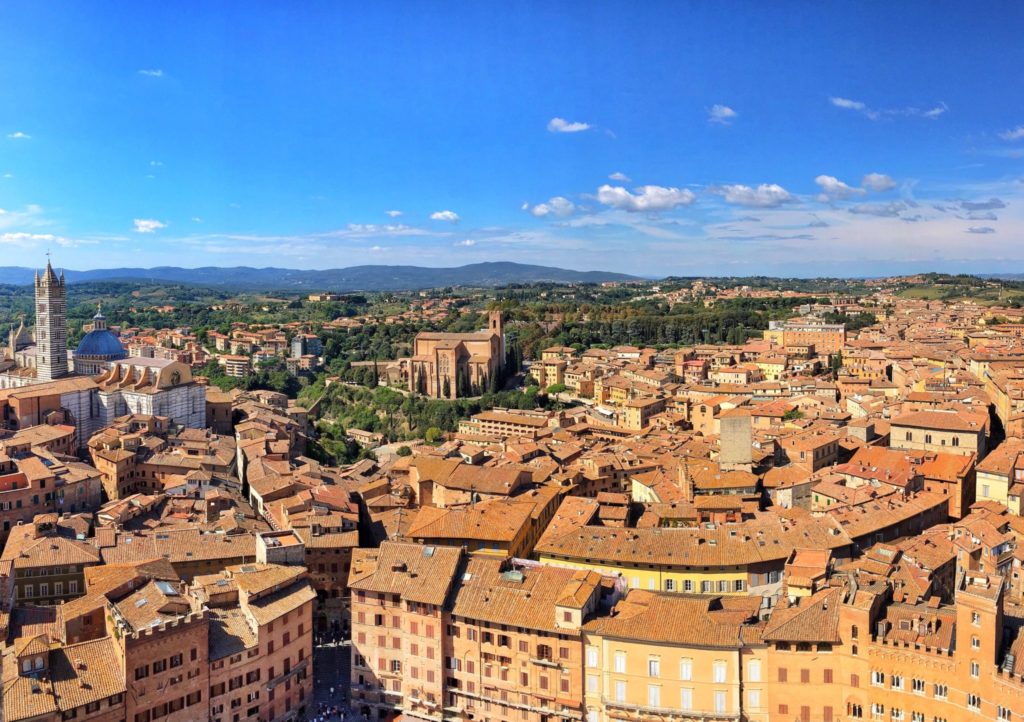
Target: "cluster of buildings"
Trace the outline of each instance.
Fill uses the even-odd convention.
[[[308,410],[273,391],[221,392],[191,377],[191,359],[133,352],[155,347],[192,355],[199,341],[186,330],[115,335],[100,312],[77,350],[68,354],[63,280],[49,268],[37,282],[36,331],[13,330],[0,387],[0,641],[4,720],[298,722],[314,713],[314,640],[345,639],[351,676],[319,682],[345,691],[350,709],[368,719],[628,722],[884,720],[890,722],[1024,721],[1024,325],[1015,310],[895,298],[886,284],[854,302],[815,303],[747,343],[674,349],[550,347],[531,361],[529,373],[566,403],[555,410],[486,409],[437,442],[338,468],[315,458]],[[503,319],[495,312],[478,334],[421,333],[396,370],[409,391],[453,399],[486,387],[504,371]],[[223,358],[271,353],[298,363],[321,355],[320,339],[298,327],[238,328],[210,340]],[[822,313],[873,311],[878,323],[853,331],[820,318]]]

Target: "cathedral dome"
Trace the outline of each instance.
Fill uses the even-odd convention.
[[[80,357],[107,360],[118,360],[127,357],[125,349],[116,335],[107,329],[106,320],[102,313],[102,308],[98,307],[97,312],[93,318],[93,329],[83,337],[74,354],[76,359]]]
[[[94,330],[85,335],[80,342],[75,352],[75,357],[105,357],[118,359],[126,357],[125,349],[116,335],[104,328]]]

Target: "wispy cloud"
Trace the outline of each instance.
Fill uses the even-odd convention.
[[[899,218],[901,213],[907,209],[907,205],[901,201],[895,201],[888,203],[865,203],[853,206],[848,209],[850,213],[860,215],[867,215],[890,218]]]
[[[1024,139],[1024,125],[1018,125],[1018,127],[999,133],[1000,138],[1007,141],[1014,141]]]
[[[967,228],[967,233],[976,234],[991,234],[996,232],[995,228],[990,227],[986,226],[972,226]]]
[[[390,217],[395,218],[399,217],[403,215],[403,211],[399,210],[393,210],[388,210],[384,213]]]
[[[901,116],[910,117],[914,116],[935,119],[940,117],[948,111],[948,105],[944,102],[940,102],[928,108],[922,108],[911,106],[881,109],[873,108],[862,101],[836,96],[831,96],[828,101],[835,107],[860,113],[872,120],[876,120],[886,117],[894,117]]]
[[[607,177],[611,180],[619,182],[630,182],[631,178],[625,174],[621,172],[613,172]]]
[[[554,117],[547,123],[547,131],[555,133],[575,133],[589,130],[593,127],[590,123],[569,121],[559,117]]]
[[[526,210],[536,217],[543,217],[552,216],[565,217],[570,215],[575,212],[576,208],[575,204],[571,201],[561,196],[555,196],[545,202],[532,206],[524,203],[523,210]]]
[[[738,114],[729,106],[718,104],[714,104],[708,111],[708,122],[727,125],[737,118]]]
[[[986,210],[996,210],[1006,208],[1006,203],[1002,200],[994,197],[984,201],[962,201],[960,204],[962,208],[969,211]]]
[[[153,69],[141,69],[136,72],[140,75],[148,77],[159,78],[163,77],[164,73],[162,69],[155,68]]]
[[[641,186],[634,189],[632,193],[624,188],[605,184],[600,187],[597,192],[597,200],[601,203],[610,207],[631,212],[654,212],[671,210],[678,207],[691,205],[696,199],[696,195],[688,189],[650,185]]]
[[[466,239],[456,242],[454,245],[458,247],[471,247],[476,245],[477,241],[473,239]]]
[[[435,212],[430,215],[431,220],[448,222],[451,223],[455,223],[460,220],[460,216],[456,213],[450,210],[444,210]]]
[[[757,188],[739,184],[711,187],[711,192],[721,196],[727,203],[749,207],[772,208],[787,203],[795,202],[797,199],[785,189],[777,184],[760,184]]]
[[[31,139],[32,136],[28,134],[21,131],[16,131],[8,134],[7,136],[9,139],[20,140],[24,140]]]
[[[167,224],[155,219],[133,219],[134,231],[137,233],[153,233],[159,230],[167,227]]]
[[[161,167],[164,165],[162,161],[156,160],[152,160],[148,162],[151,167]]]

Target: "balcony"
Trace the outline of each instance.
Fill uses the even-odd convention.
[[[609,716],[615,719],[634,721],[638,722],[655,718],[666,722],[670,721],[687,722],[740,722],[742,718],[741,712],[722,713],[694,710],[682,710],[678,708],[668,708],[645,705],[640,705],[612,700],[607,698],[602,698],[602,704],[607,708]]]
[[[530,657],[530,661],[531,663],[555,669],[561,669],[561,664],[550,659],[542,657]]]

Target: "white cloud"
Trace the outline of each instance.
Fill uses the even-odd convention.
[[[555,133],[574,133],[588,130],[592,127],[590,124],[582,122],[571,122],[559,117],[554,117],[547,123],[547,131]]]
[[[885,174],[875,173],[869,173],[864,176],[861,183],[862,187],[870,191],[877,192],[883,192],[895,188],[897,184],[891,177]]]
[[[134,231],[138,233],[153,233],[159,230],[167,227],[167,224],[154,219],[134,219]]]
[[[195,217],[191,217],[191,220],[196,223],[202,223],[202,218],[197,216],[193,216]]]
[[[853,100],[834,96],[830,98],[830,102],[835,106],[840,108],[861,111],[866,111],[866,104],[860,101]]]
[[[14,178],[14,174],[9,172],[8,173],[4,173],[2,177],[6,179],[10,179]]]
[[[714,123],[722,124],[726,125],[731,123],[738,115],[731,107],[719,104],[715,104],[708,110],[708,121]]]
[[[435,212],[430,215],[430,219],[440,221],[455,223],[460,220],[460,216],[456,213],[450,210],[443,210]]]
[[[388,210],[384,213],[392,218],[396,218],[403,215],[403,211],[399,210]]]
[[[163,77],[164,71],[161,69],[140,69],[137,73],[144,76],[158,78]]]
[[[34,246],[40,243],[47,242],[59,243],[59,237],[51,234],[39,234],[24,232],[7,232],[5,233],[0,233],[0,245],[13,245],[25,247]]]
[[[21,140],[26,140],[31,138],[32,136],[28,134],[21,131],[11,132],[7,137],[10,139]]]
[[[728,203],[750,207],[760,207],[765,208],[776,207],[782,204],[792,202],[796,200],[791,194],[778,184],[761,184],[755,188],[739,184],[734,184],[711,188],[712,192],[719,194]]]
[[[369,250],[372,252],[376,253],[384,251],[385,249],[384,247],[377,245],[373,245]]]
[[[525,208],[536,217],[556,216],[563,217],[571,215],[576,209],[576,205],[566,198],[560,196],[556,196],[543,203],[538,204],[530,208],[528,203]]]
[[[930,108],[926,109],[911,106],[883,109],[872,108],[862,101],[833,96],[828,99],[832,105],[839,108],[858,112],[872,120],[877,120],[883,117],[894,117],[899,116],[910,117],[914,116],[932,119],[937,119],[948,111],[948,105],[943,101]]]
[[[858,195],[862,195],[866,192],[862,189],[852,187],[833,176],[824,175],[820,175],[815,178],[815,183],[821,188],[821,192],[816,199],[822,202],[826,202],[834,200],[845,200]]]
[[[1024,125],[1018,125],[1017,127],[1003,132],[999,134],[1000,138],[1007,141],[1014,141],[1024,139]]]
[[[476,245],[477,241],[472,239],[467,239],[457,242],[453,245],[460,247],[471,247]]]
[[[163,162],[158,160],[152,160],[148,162],[151,167],[159,167],[163,166]]]
[[[619,182],[629,182],[632,180],[627,175],[621,172],[616,172],[609,174],[608,179]]]
[[[600,203],[614,208],[631,212],[651,212],[666,211],[682,206],[688,206],[696,200],[695,194],[687,189],[650,185],[640,186],[631,193],[624,188],[605,184],[598,188],[597,199]]]

